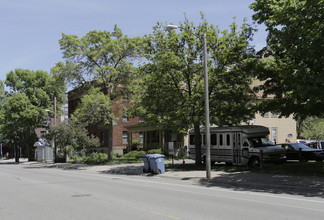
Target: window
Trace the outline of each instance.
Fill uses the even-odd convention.
[[[219,137],[219,145],[222,146],[223,144],[223,134],[220,134]]]
[[[128,122],[129,120],[128,114],[126,110],[124,110],[122,116],[122,121],[124,122]]]
[[[269,118],[269,112],[267,112],[263,114],[262,117],[267,118]]]
[[[189,145],[190,144],[191,145],[195,145],[195,139],[194,135],[190,135]],[[199,144],[200,146],[202,142],[201,141],[202,136],[200,133],[199,138]]]
[[[215,134],[211,134],[211,145],[217,145],[217,135]]]
[[[278,141],[277,135],[277,131],[278,132],[276,127],[275,127],[271,129],[272,133],[272,136],[271,141],[275,143]]]
[[[128,122],[129,120],[130,119],[126,116],[123,116],[122,119],[123,122]]]
[[[139,122],[144,122],[144,118],[140,116],[139,118]]]
[[[230,134],[227,134],[226,137],[226,142],[227,146],[230,146]]]
[[[123,131],[122,135],[123,139],[123,144],[128,144],[128,135],[127,131]]]
[[[271,113],[271,117],[273,118],[277,118],[277,114],[275,113]]]
[[[194,145],[194,135],[190,135],[189,139],[189,143],[190,145]]]
[[[143,132],[139,132],[139,141],[142,145],[143,141]]]

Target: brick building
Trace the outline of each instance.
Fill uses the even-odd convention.
[[[184,144],[184,138],[182,134],[175,134],[164,129],[158,126],[145,126],[142,119],[139,117],[128,117],[124,116],[123,111],[129,109],[130,105],[128,99],[124,97],[118,97],[111,107],[116,119],[113,122],[113,153],[122,154],[127,151],[138,149],[148,150],[153,149],[162,149],[164,152],[168,152],[168,147],[170,142],[174,143],[174,148],[180,149]],[[88,153],[97,152],[108,153],[108,137],[109,129],[103,129],[96,125],[92,125],[88,127],[89,133],[99,138],[101,143],[101,147],[90,149]],[[78,88],[68,92],[68,105],[69,115],[73,114],[76,109],[85,90]],[[118,90],[122,89],[121,87],[116,89]]]
[[[123,112],[125,109],[129,109],[129,105],[128,100],[122,97],[117,98],[118,103],[114,102],[112,106],[113,111],[115,116],[115,120],[113,122],[113,144],[112,148],[114,153],[123,154],[123,150],[127,148],[127,147],[131,147],[131,143],[141,145],[143,138],[141,133],[134,133],[131,137],[127,131],[127,126],[132,126],[137,124],[141,121],[139,117],[130,117],[124,116]],[[87,127],[90,134],[100,139],[101,146],[97,148],[89,149],[89,153],[95,152],[108,153],[108,138],[109,128],[101,128],[96,125],[91,125]],[[73,114],[76,109],[85,90],[78,88],[73,90],[68,93],[68,109],[69,115]],[[120,87],[116,89],[121,89]]]

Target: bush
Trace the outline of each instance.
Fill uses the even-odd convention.
[[[132,151],[122,156],[122,159],[132,159],[136,160],[142,157],[142,156],[148,154],[144,151]]]
[[[152,150],[148,150],[147,153],[150,154],[163,154],[162,149],[150,149]]]
[[[88,156],[72,156],[72,160],[76,163],[96,164],[103,164],[107,163],[107,154],[103,153],[99,153],[95,152],[96,153],[92,153]]]

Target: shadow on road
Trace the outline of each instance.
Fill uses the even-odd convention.
[[[208,187],[220,187],[240,191],[265,192],[267,193],[282,194],[299,195],[307,197],[319,197],[324,198],[324,178],[314,177],[305,177],[282,175],[264,174],[245,172],[246,173],[221,174],[218,176],[209,180],[205,178],[200,179],[199,182],[202,185]]]
[[[143,173],[143,166],[136,166],[130,165],[128,166],[120,166],[108,169],[108,170],[101,171],[98,173],[103,174],[111,174],[128,175],[142,175]]]

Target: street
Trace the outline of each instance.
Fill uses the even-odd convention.
[[[0,195],[0,219],[81,219],[156,219],[250,219],[324,219],[324,199],[316,196],[310,197],[280,193],[244,191],[223,188],[215,186],[205,186],[197,182],[159,176],[130,175],[116,175],[84,169],[62,169],[2,162],[0,164],[0,178],[1,182]]]

